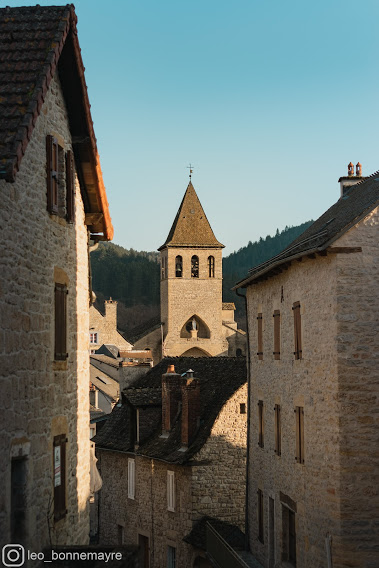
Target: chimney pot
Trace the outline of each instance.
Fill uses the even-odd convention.
[[[349,177],[354,175],[354,166],[351,161],[348,165],[348,175]]]
[[[175,373],[175,366],[173,365],[168,365],[167,372],[168,373]]]
[[[359,161],[356,165],[356,175],[357,177],[361,177],[362,175],[362,166]]]

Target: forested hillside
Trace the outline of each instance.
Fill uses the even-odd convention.
[[[126,249],[112,243],[100,243],[98,249],[90,254],[93,283],[93,288],[97,296],[96,306],[103,312],[104,299],[111,297],[119,302],[119,328],[127,333],[131,329],[137,325],[159,314],[159,254],[155,252],[139,252],[132,249]],[[306,229],[312,221],[308,221],[299,226],[293,227],[287,227],[281,232],[277,231],[274,237],[269,236],[254,243],[250,242],[246,246],[231,254],[223,259],[223,300],[236,302],[236,318],[244,329],[244,311],[243,300],[237,297],[230,289],[246,275],[249,269],[277,254]]]

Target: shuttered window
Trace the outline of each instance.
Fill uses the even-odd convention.
[[[264,412],[263,401],[259,399],[258,404],[258,443],[259,447],[263,448],[264,446]]]
[[[263,318],[262,313],[258,313],[257,320],[258,330],[257,328],[258,340],[258,348],[257,352],[258,358],[259,360],[263,360]]]
[[[50,214],[57,215],[58,213],[58,172],[59,168],[58,155],[58,142],[53,136],[49,135],[46,138],[47,175],[47,209]]]
[[[300,306],[300,302],[295,302],[292,308],[294,316],[294,355],[296,360],[302,359],[302,352],[301,329],[301,319]]]
[[[281,454],[281,408],[279,404],[275,404],[274,410],[275,414],[275,452],[279,457]]]
[[[172,471],[167,471],[167,509],[170,511],[175,511],[175,479],[174,472]]]
[[[135,460],[131,458],[128,458],[128,498],[133,499],[135,499]]]
[[[279,310],[275,310],[273,315],[274,323],[274,349],[273,353],[275,361],[280,359],[280,322],[281,324],[280,317],[280,312]]]
[[[69,149],[66,154],[66,217],[68,222],[73,223],[75,219],[75,195],[74,172],[73,152]]]
[[[264,504],[263,493],[261,489],[258,489],[257,493],[258,497],[258,540],[262,543],[264,543]]]
[[[68,358],[67,350],[67,298],[68,291],[66,285],[55,283],[55,336],[54,359],[57,361],[63,361]]]
[[[66,443],[67,441],[66,434],[62,434],[54,437],[53,442],[53,461],[54,483],[54,521],[58,521],[64,517],[67,513],[66,506]]]
[[[296,454],[295,458],[297,462],[303,464],[304,462],[304,408],[298,406],[295,408],[296,430]]]

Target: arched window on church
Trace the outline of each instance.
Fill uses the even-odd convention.
[[[182,265],[183,261],[182,260],[182,256],[178,255],[175,260],[175,273],[176,277],[182,277]]]
[[[197,255],[193,255],[191,259],[191,277],[196,278],[200,277],[199,276],[199,259]]]
[[[208,275],[210,278],[214,278],[215,274],[215,260],[213,256],[209,256],[208,259]]]

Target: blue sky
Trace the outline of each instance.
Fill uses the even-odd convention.
[[[193,0],[189,2],[178,0],[77,0],[78,29],[96,134],[115,233],[114,243],[138,250],[154,250],[164,242],[188,183],[188,164],[194,164],[193,183],[217,238],[226,245],[227,254],[260,237],[318,216],[339,197],[338,178],[347,172],[347,163],[361,161],[364,175],[379,170],[378,139],[378,35],[379,1],[319,0],[315,2],[300,0]],[[6,0],[7,6],[30,5],[35,3]],[[38,0],[41,5],[66,3]]]

